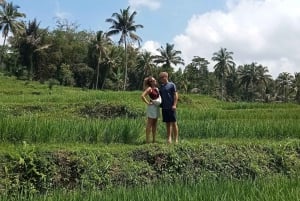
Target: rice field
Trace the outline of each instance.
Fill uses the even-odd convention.
[[[145,119],[145,105],[140,99],[140,91],[127,92],[119,91],[101,91],[85,90],[56,86],[52,90],[48,89],[46,84],[32,83],[21,81],[15,81],[11,78],[1,77],[0,105],[0,142],[14,142],[21,141],[51,143],[69,142],[102,143],[143,143]],[[289,103],[234,103],[222,102],[212,98],[203,96],[180,94],[180,98],[177,113],[181,139],[231,138],[270,139],[279,140],[289,138],[300,138],[300,105]],[[164,125],[159,119],[159,139],[165,139]]]
[[[107,145],[121,150],[124,146],[142,146],[145,142],[145,125],[146,121],[145,112],[146,107],[140,98],[141,91],[124,92],[120,91],[97,91],[55,86],[51,89],[45,84],[21,81],[6,77],[0,74],[0,145],[3,145],[0,152],[9,152],[8,147],[22,146],[22,143],[44,145],[49,147],[62,146],[68,146],[70,150],[90,146],[95,149],[100,146]],[[223,102],[213,98],[199,95],[179,94],[178,112],[179,140],[183,142],[229,143],[235,144],[244,143],[274,143],[291,140],[299,143],[300,131],[300,105],[289,103],[245,103],[241,102],[235,103]],[[235,200],[252,201],[256,200],[275,201],[279,200],[292,201],[300,200],[300,191],[299,178],[279,177],[254,180],[227,180],[223,179],[217,180],[208,178],[197,182],[184,182],[180,181],[170,184],[163,183],[132,187],[119,187],[102,191],[94,189],[81,189],[70,191],[66,189],[59,189],[54,192],[47,192],[43,194],[32,194],[28,196],[16,193],[14,197],[1,195],[0,200],[57,201],[67,200],[72,201],[85,200],[89,201],[100,200],[179,200],[190,201],[195,200],[216,201]],[[158,145],[165,145],[166,138],[164,125],[159,118],[158,129]]]
[[[131,188],[125,187],[121,187],[104,191],[89,190],[83,191],[79,190],[75,191],[67,191],[59,190],[52,193],[41,195],[22,196],[11,198],[0,197],[1,201],[15,200],[22,201],[99,201],[113,201],[117,200],[128,201],[151,201],[155,200],[164,201],[174,200],[193,201],[255,201],[296,201],[300,200],[300,184],[299,180],[276,177],[277,178],[268,178],[257,181],[219,180],[210,180],[208,179],[193,183],[178,182],[170,184],[157,184]]]

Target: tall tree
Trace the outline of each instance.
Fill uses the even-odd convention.
[[[117,87],[115,86],[115,82],[119,85],[123,81],[121,75],[120,77],[121,72],[119,69],[119,67],[121,64],[123,52],[119,46],[117,46],[111,45],[113,46],[109,46],[109,51],[108,49],[105,59],[104,57],[104,61],[102,64],[103,67],[100,69],[105,69],[105,72],[106,74],[103,80],[102,79],[101,89],[107,88],[120,90],[119,89],[121,88],[119,86]]]
[[[239,67],[237,73],[238,73],[239,81],[239,85],[245,87],[245,91],[246,99],[249,100],[253,100],[254,96],[254,87],[257,85],[259,77],[258,72],[259,74],[258,69],[256,63],[252,62],[254,63],[244,65]],[[249,93],[249,89],[250,87],[250,91]]]
[[[269,74],[268,73],[269,71],[267,67],[260,65],[258,65],[258,75],[258,89],[260,93],[262,99],[265,99],[265,101],[268,101],[269,98],[266,96],[268,92],[270,84],[273,80],[272,81],[272,76]]]
[[[281,72],[278,77],[275,81],[278,88],[278,90],[279,94],[283,95],[285,103],[286,101],[287,103],[289,96],[289,95],[292,89],[292,86],[294,78],[292,74],[285,72]]]
[[[95,46],[98,53],[97,65],[96,72],[96,81],[95,86],[96,90],[97,90],[99,79],[99,71],[100,65],[102,61],[102,56],[106,57],[108,46],[111,45],[111,41],[107,34],[102,31],[98,31],[96,37],[96,44]],[[107,72],[103,72],[104,76],[103,83],[106,77]]]
[[[137,62],[136,71],[136,73],[135,74],[139,80],[138,85],[138,89],[141,89],[143,84],[143,78],[149,75],[154,75],[154,73],[155,65],[153,61],[153,57],[150,52],[146,51],[144,51],[138,54]]]
[[[134,42],[138,41],[140,46],[141,38],[137,35],[135,33],[138,28],[143,28],[143,25],[139,24],[135,24],[135,20],[134,19],[137,13],[136,11],[130,13],[130,7],[127,7],[127,9],[122,9],[121,8],[120,13],[113,13],[111,18],[106,19],[106,23],[107,21],[113,25],[109,28],[111,30],[107,32],[108,37],[109,36],[119,34],[121,33],[119,44],[124,44],[125,54],[125,67],[124,80],[124,84],[123,89],[126,90],[127,82],[127,45],[129,41],[126,40],[130,40]]]
[[[295,99],[298,104],[300,104],[300,73],[298,72],[299,73],[295,73],[294,87],[296,92]]]
[[[154,58],[154,62],[158,64],[162,64],[163,71],[164,70],[168,72],[171,73],[173,72],[172,64],[176,66],[176,65],[180,64],[184,65],[184,60],[179,56],[181,53],[181,51],[175,50],[174,49],[174,44],[172,44],[166,43],[166,47],[165,48],[161,46],[162,47],[156,50],[159,51],[160,55],[155,55]]]
[[[28,79],[34,78],[33,77],[34,73],[36,73],[34,68],[36,64],[36,60],[34,59],[37,55],[36,56],[37,52],[44,50],[42,49],[46,49],[51,45],[47,44],[43,44],[42,38],[43,38],[46,33],[47,30],[43,30],[39,28],[40,22],[39,24],[35,18],[33,21],[29,21],[26,27],[25,28],[25,32],[22,34],[20,34],[19,45],[20,54],[21,56],[23,65],[27,66],[28,75]]]
[[[1,55],[0,56],[0,62],[2,62],[3,55],[4,53],[4,49],[7,37],[10,32],[14,35],[24,31],[24,24],[17,19],[25,17],[27,16],[23,13],[18,12],[18,9],[21,8],[17,5],[15,5],[11,2],[9,3],[5,1],[2,1],[0,4],[0,30],[2,30],[2,35],[4,38]]]
[[[209,62],[204,58],[202,58],[198,56],[194,56],[193,60],[192,58],[192,63],[197,67],[199,75],[199,77],[198,82],[197,80],[198,86],[196,87],[200,88],[202,94],[208,94],[208,75],[209,73],[208,68]]]
[[[217,62],[214,66],[216,77],[220,80],[221,84],[221,97],[223,100],[224,96],[224,91],[225,79],[228,74],[235,68],[235,63],[234,63],[232,55],[233,55],[233,52],[229,52],[226,48],[222,48],[217,52],[213,53],[213,55],[212,60],[216,62]]]

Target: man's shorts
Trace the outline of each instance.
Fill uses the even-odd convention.
[[[176,110],[168,109],[162,109],[162,112],[163,122],[176,122]]]

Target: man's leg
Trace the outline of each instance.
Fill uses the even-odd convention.
[[[167,141],[168,143],[172,143],[172,139],[171,130],[172,132],[171,127],[171,123],[170,122],[166,122],[167,136]]]
[[[178,127],[177,122],[172,122],[172,131],[173,137],[175,141],[175,143],[178,143]]]

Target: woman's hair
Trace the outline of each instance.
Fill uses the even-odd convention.
[[[151,86],[151,81],[153,78],[153,76],[149,76],[145,78],[143,84],[143,88],[145,91],[146,88]]]

